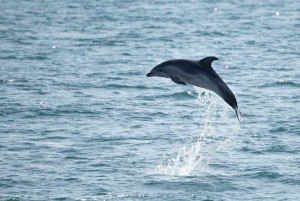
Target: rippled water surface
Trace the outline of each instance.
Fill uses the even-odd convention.
[[[212,200],[300,200],[300,64],[300,1],[290,1],[130,1],[89,0],[85,1],[32,1],[2,0],[0,8],[0,71],[0,200],[7,200]],[[169,79],[146,77],[147,73],[156,65],[166,60],[178,58],[199,60],[207,56],[216,56],[220,60],[213,62],[213,67],[236,95],[241,113],[241,125],[237,121],[234,111],[215,94],[189,85],[177,85]]]

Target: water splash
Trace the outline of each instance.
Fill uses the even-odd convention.
[[[214,154],[225,144],[235,136],[240,128],[236,118],[229,118],[229,111],[232,112],[230,107],[218,96],[208,91],[194,87],[198,93],[199,115],[195,123],[199,124],[198,128],[191,138],[190,142],[185,145],[175,154],[165,154],[156,169],[157,173],[171,175],[179,175],[186,176],[190,175],[193,170],[200,169],[207,165]]]

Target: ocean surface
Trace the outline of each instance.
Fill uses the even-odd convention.
[[[53,201],[128,200],[207,200],[300,200],[300,0],[274,1],[244,0],[240,1],[144,0],[90,0],[82,1],[76,0],[60,1],[56,0],[26,1],[0,0],[0,201],[34,201],[49,200]],[[145,76],[156,65],[168,59],[190,59],[199,60],[209,55],[220,58],[211,65],[228,85],[236,96],[242,114],[240,124],[233,110],[218,96],[211,92],[189,85],[177,85],[169,79]]]

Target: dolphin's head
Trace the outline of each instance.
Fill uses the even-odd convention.
[[[161,64],[160,64],[156,66],[151,70],[152,71],[145,76],[149,77],[162,77],[169,78],[170,76],[165,70],[165,65]]]

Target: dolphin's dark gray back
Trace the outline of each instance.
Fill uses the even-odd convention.
[[[213,61],[218,60],[218,57],[207,57],[198,61],[194,60],[178,59],[166,61],[160,64],[153,68],[158,70],[165,69],[165,73],[164,73],[163,77],[168,77],[172,79],[175,83],[179,84],[183,84],[187,83],[193,85],[213,91],[217,94],[228,104],[235,110],[238,119],[239,121],[239,112],[237,102],[234,94],[212,67],[211,65]],[[152,70],[151,73],[152,76]]]

